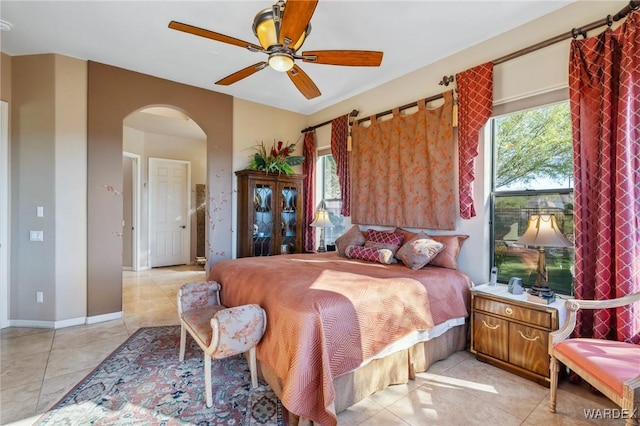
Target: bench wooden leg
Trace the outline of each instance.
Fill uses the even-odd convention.
[[[181,331],[180,344],[179,357],[179,361],[184,361],[185,350],[186,344],[186,331],[185,327],[181,323]]]
[[[256,351],[256,347],[255,346],[249,349],[249,366],[250,370],[252,387],[255,388],[258,386],[257,373]]]
[[[205,382],[205,386],[206,406],[210,408],[213,405],[212,400],[212,391],[211,368],[211,357],[205,353],[204,356],[204,368]]]

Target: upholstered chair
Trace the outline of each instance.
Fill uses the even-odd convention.
[[[621,416],[626,419],[625,426],[638,426],[640,418],[640,345],[601,339],[587,338],[569,338],[576,325],[577,311],[581,309],[599,309],[619,307],[640,301],[640,292],[620,298],[600,301],[591,301],[571,299],[566,302],[569,314],[564,327],[550,334],[549,346],[551,377],[549,412],[555,412],[558,381],[558,374],[562,363],[618,405],[621,409]]]
[[[222,359],[249,351],[249,366],[251,374],[251,381],[254,388],[258,386],[256,358],[256,346],[263,336],[266,326],[266,315],[264,311],[259,305],[251,304],[227,308],[221,304],[219,295],[220,285],[213,281],[206,281],[184,284],[178,291],[178,308],[181,325],[181,335],[179,355],[180,362],[184,360],[187,331],[203,350],[204,356],[205,393],[207,408],[212,406],[211,359]]]

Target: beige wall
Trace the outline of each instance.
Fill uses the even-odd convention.
[[[12,193],[11,208],[12,224],[10,293],[11,297],[10,318],[19,320],[50,321],[55,317],[54,297],[55,293],[55,166],[53,161],[55,153],[55,62],[54,55],[13,57],[12,62],[12,115],[11,151],[12,155]],[[29,242],[29,230],[44,231],[44,242]],[[46,303],[36,303],[36,291],[43,291]],[[44,206],[44,218],[36,218],[36,206]]]
[[[34,325],[75,323],[86,316],[86,268],[85,264],[86,236],[86,62],[57,55],[33,55],[12,58],[12,118],[11,141],[12,168],[11,279],[10,283],[11,301],[10,316],[12,320],[35,321]],[[29,242],[29,232],[43,230],[44,242]],[[36,292],[43,292],[44,303],[36,303]],[[43,218],[36,215],[38,206],[44,207]],[[80,254],[78,258],[69,257]]]
[[[0,100],[10,103],[11,102],[12,86],[11,88],[12,68],[12,57],[0,51]]]
[[[295,151],[295,155],[302,155],[303,143],[300,131],[308,125],[308,116],[235,98],[234,103],[234,138],[233,171],[245,169],[250,164],[250,158],[255,152],[255,146],[263,141],[267,149],[271,147],[274,141],[281,140],[286,143],[297,142]],[[233,179],[233,195],[232,199],[233,209],[233,231],[237,226],[237,199],[236,195],[237,181],[234,174]],[[234,238],[230,257],[236,258],[236,238]],[[296,173],[302,173],[302,166],[295,166]],[[217,193],[222,192],[222,188],[218,186]]]
[[[354,109],[359,109],[361,118],[440,93],[448,89],[438,84],[444,76],[453,75],[477,65],[487,62],[563,33],[568,33],[573,28],[599,20],[618,11],[628,3],[619,1],[601,2],[581,0],[540,19],[450,56],[440,61],[318,112],[310,116],[310,124],[319,123],[347,113]],[[539,51],[496,66],[494,70],[494,104],[504,104],[561,88],[567,85],[568,54],[570,41],[568,40]],[[456,232],[471,235],[463,247],[460,257],[460,268],[466,272],[477,282],[487,282],[489,274],[489,224],[490,154],[481,139],[482,144],[476,167],[476,178],[474,185],[475,207],[478,215],[470,220],[457,219]],[[319,146],[329,146],[330,132],[323,128],[317,132]]]
[[[55,83],[55,164],[55,278],[56,282],[55,295],[56,308],[55,321],[82,319],[86,316],[87,282],[86,265],[87,229],[87,103],[87,62],[59,55],[55,55],[56,78]]]

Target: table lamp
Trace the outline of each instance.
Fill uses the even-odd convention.
[[[320,238],[318,250],[320,252],[325,252],[326,248],[324,240],[325,236],[325,228],[330,228],[334,226],[331,221],[329,215],[329,211],[322,209],[316,211],[314,220],[309,226],[320,228]]]
[[[570,247],[573,245],[564,235],[559,229],[554,215],[550,214],[532,214],[529,219],[527,228],[525,232],[515,243],[525,245],[539,246],[539,251],[536,280],[534,285],[529,291],[530,294],[547,298],[553,297],[554,293],[548,286],[548,276],[546,268],[545,247]]]

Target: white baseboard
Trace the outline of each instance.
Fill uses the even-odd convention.
[[[86,324],[93,324],[117,319],[121,319],[123,316],[123,312],[121,312],[123,311],[106,314],[89,317],[86,318]]]
[[[86,317],[80,317],[59,321],[51,321],[29,320],[10,320],[9,322],[11,327],[41,328],[53,329],[57,329],[79,325],[82,325],[86,323]]]
[[[100,315],[89,317],[81,317],[58,321],[21,320],[9,320],[9,326],[12,327],[38,328],[55,329],[59,329],[74,326],[88,324],[93,324],[123,318],[123,311],[113,313]]]

